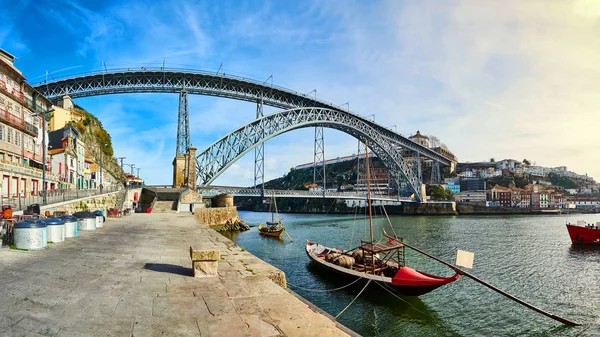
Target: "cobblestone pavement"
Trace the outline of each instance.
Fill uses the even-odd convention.
[[[42,251],[17,251],[5,247],[0,250],[0,336],[267,336],[342,336],[347,334],[336,327],[335,323],[312,309],[265,276],[275,268],[235,246],[231,241],[203,225],[199,225],[191,214],[155,214],[136,214],[122,218],[108,219],[104,227],[92,232],[81,232],[79,237],[55,244]],[[223,258],[219,263],[219,278],[193,278],[189,253],[189,246],[200,249],[219,249]]]

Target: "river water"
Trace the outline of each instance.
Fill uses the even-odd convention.
[[[580,247],[571,245],[565,226],[566,221],[584,220],[592,222],[600,221],[600,215],[520,216],[390,217],[393,230],[382,216],[374,217],[375,238],[381,238],[382,228],[405,238],[407,242],[449,262],[454,262],[456,248],[476,253],[472,274],[544,310],[583,324],[579,327],[568,327],[522,306],[465,277],[420,297],[394,297],[373,284],[337,320],[364,336],[503,336],[507,335],[556,336],[577,336],[600,335],[600,248]],[[256,226],[248,231],[230,235],[233,241],[258,257],[284,271],[291,289],[335,317],[349,304],[362,288],[353,286],[342,290],[329,292],[315,292],[343,286],[350,282],[332,277],[310,263],[305,253],[306,239],[329,246],[349,249],[358,246],[361,238],[368,239],[368,223],[364,215],[280,214],[281,218],[294,242],[259,236]],[[407,264],[416,269],[444,276],[454,275],[450,269],[407,248]],[[270,219],[270,213],[239,212],[239,217],[252,226]]]

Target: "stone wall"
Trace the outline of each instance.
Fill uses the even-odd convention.
[[[433,202],[425,202],[423,203],[408,203],[403,205],[403,214],[406,215],[455,215],[457,214],[455,202],[439,202],[441,203]]]
[[[464,215],[472,214],[473,215],[482,215],[505,214],[554,214],[561,213],[561,210],[557,209],[548,209],[540,210],[542,209],[520,208],[490,207],[486,207],[485,205],[481,205],[472,203],[462,203],[458,203],[457,210],[459,214]]]
[[[125,196],[123,204],[123,208],[128,209],[126,208],[130,208],[133,209],[134,197],[136,193],[138,198],[137,202],[139,203],[141,200],[142,188],[139,188],[135,189],[128,189]],[[119,206],[115,208],[120,208],[120,206]]]
[[[196,209],[194,213],[199,222],[211,226],[220,226],[225,225],[228,221],[232,222],[238,219],[237,207],[223,207],[221,208],[202,208]]]
[[[223,193],[225,194],[220,194],[212,198],[212,207],[232,207],[234,204],[234,199],[232,194]]]
[[[81,211],[90,211],[103,210],[106,216],[108,208],[116,208],[121,209],[121,203],[126,192],[123,190],[121,191],[113,192],[100,195],[57,203],[51,205],[41,206],[40,209],[41,215],[48,211],[52,213],[56,211],[62,212],[66,212],[70,214]],[[22,214],[22,210],[14,213],[15,214]]]

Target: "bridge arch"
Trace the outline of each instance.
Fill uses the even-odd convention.
[[[305,107],[286,110],[274,113],[255,120],[231,132],[214,143],[197,156],[196,162],[197,168],[197,181],[199,186],[206,186],[210,184],[230,166],[248,152],[264,142],[281,134],[297,129],[315,126],[321,126],[338,130],[348,134],[362,141],[369,141],[369,146],[380,159],[393,177],[398,181],[406,181],[410,190],[414,193],[417,200],[421,202],[421,182],[401,153],[402,148],[397,145],[391,137],[394,133],[361,117],[337,110],[315,107]]]
[[[286,109],[305,107],[323,108],[339,112],[339,116],[347,115],[362,119],[366,123],[379,130],[386,133],[390,139],[395,145],[418,153],[423,156],[434,160],[446,166],[450,165],[450,159],[428,148],[413,142],[399,134],[391,131],[384,127],[350,112],[340,109],[334,104],[323,100],[319,100],[302,93],[267,83],[221,73],[219,74],[186,69],[144,68],[138,69],[118,69],[82,74],[37,84],[33,87],[47,98],[54,101],[65,95],[76,98],[111,94],[134,93],[179,93],[184,90],[190,94],[206,95],[260,103],[277,108]]]

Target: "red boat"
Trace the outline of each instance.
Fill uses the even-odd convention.
[[[599,245],[600,245],[600,222],[597,222],[595,226],[592,224],[587,224],[583,221],[579,220],[576,225],[567,224],[567,229],[570,237],[573,244]]]
[[[388,241],[375,242],[373,236],[372,211],[371,207],[370,176],[368,156],[368,146],[365,142],[365,160],[367,164],[367,200],[369,215],[370,241],[361,241],[361,245],[348,251],[328,247],[308,241],[306,243],[306,253],[310,259],[327,270],[355,279],[359,278],[376,282],[385,287],[391,288],[405,295],[414,296],[419,296],[429,292],[443,285],[448,284],[458,279],[460,275],[455,269],[455,275],[448,277],[437,276],[413,269],[406,265],[405,256],[405,245],[401,238],[392,237],[383,232]]]
[[[353,279],[360,278],[374,281],[393,289],[404,295],[413,296],[419,296],[429,292],[443,285],[453,282],[459,278],[459,273],[449,277],[441,277],[413,269],[400,263],[402,259],[404,246],[399,240],[391,239],[387,242],[383,242],[372,244],[366,241],[357,251],[344,251],[334,248],[329,248],[306,240],[306,253],[311,260],[328,270],[341,274]]]

